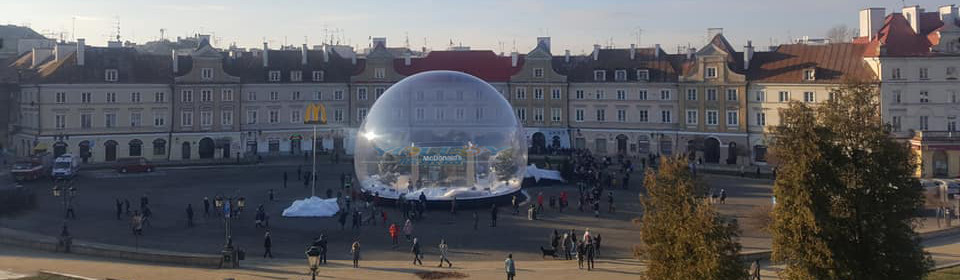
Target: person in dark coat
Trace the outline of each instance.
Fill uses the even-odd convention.
[[[498,214],[498,209],[494,203],[491,207],[491,227],[496,227],[497,218]]]
[[[559,234],[557,230],[555,230],[551,233],[550,238],[550,242],[551,246],[555,251],[559,246]]]
[[[267,230],[264,236],[264,242],[263,246],[265,251],[263,255],[263,258],[267,258],[269,255],[269,258],[273,258],[272,252],[271,247],[272,249],[272,240],[269,229]]]
[[[204,214],[205,218],[207,216],[209,216],[210,210],[210,203],[209,198],[205,196],[203,199]]]
[[[587,265],[587,269],[588,271],[593,269],[594,267],[595,252],[593,243],[588,242],[585,246],[585,250]]]
[[[422,252],[421,247],[418,238],[414,238],[411,250],[411,254],[412,252],[414,256],[413,264],[416,265],[421,265],[422,267],[422,256],[421,258]]]
[[[145,194],[141,197],[140,202],[140,208],[142,209],[146,207],[148,205],[149,201],[149,200],[146,194]]]
[[[338,218],[338,222],[339,222],[341,226],[341,230],[343,230],[345,227],[347,217],[347,213],[346,211],[342,211],[340,214],[340,216]]]
[[[601,236],[602,235],[598,234],[592,239],[594,239],[593,246],[594,244],[594,249],[596,256],[594,257],[599,258],[600,256],[600,252],[601,240]]]
[[[122,209],[123,204],[119,198],[117,198],[116,201],[116,218],[117,220],[121,220],[121,216],[123,212]]]
[[[317,246],[319,247],[321,255],[320,256],[320,263],[322,264],[326,264],[327,262],[327,254],[328,250],[327,243],[328,243],[326,238],[325,235],[321,234],[317,241]]]
[[[130,203],[128,199],[124,199],[124,203],[125,213],[126,215],[130,215]]]
[[[194,211],[192,207],[192,204],[188,204],[186,209],[187,219],[187,225],[188,227],[192,227],[194,226],[193,219],[194,215]]]

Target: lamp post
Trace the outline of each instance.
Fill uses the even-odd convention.
[[[311,196],[316,196],[316,167],[317,159],[316,161],[317,151],[317,133],[318,125],[325,125],[327,122],[325,107],[322,103],[311,103],[306,106],[304,120],[304,124],[313,124],[312,154],[312,159],[311,186]]]
[[[57,185],[52,188],[52,195],[58,198],[62,198],[61,203],[65,218],[69,217],[70,211],[70,204],[72,203],[72,199],[77,195],[77,189],[69,182],[63,183],[63,181],[59,181]],[[67,184],[61,187],[60,183]]]
[[[310,246],[305,253],[307,257],[309,268],[311,272],[311,279],[316,280],[317,271],[319,267],[320,263],[320,249],[315,246]]]

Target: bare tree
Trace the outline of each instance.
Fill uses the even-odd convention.
[[[838,43],[849,42],[853,38],[854,30],[843,24],[835,25],[828,30],[825,37],[830,40],[830,42],[834,43]]]

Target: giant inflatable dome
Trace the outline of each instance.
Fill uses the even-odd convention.
[[[512,107],[494,87],[480,79],[462,72],[448,71],[429,71],[410,76],[393,85],[377,99],[359,128],[354,153],[356,174],[362,188],[385,198],[397,198],[403,195],[409,199],[416,199],[422,192],[430,200],[475,199],[494,197],[513,193],[519,190],[525,172],[526,154],[523,148],[524,132],[513,112]]]

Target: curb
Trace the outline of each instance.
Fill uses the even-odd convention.
[[[39,276],[53,277],[66,278],[76,280],[98,280],[100,279],[86,277],[59,272],[44,270],[40,270],[38,273]]]
[[[931,271],[935,271],[945,269],[956,267],[960,266],[960,262],[955,262],[951,263],[940,265],[935,266]]]

